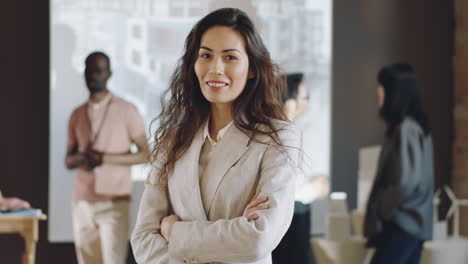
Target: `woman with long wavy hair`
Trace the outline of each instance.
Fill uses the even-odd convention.
[[[295,179],[300,172],[298,166],[302,155],[300,133],[285,117],[281,100],[285,83],[262,41],[252,22],[244,12],[238,9],[224,8],[210,13],[197,23],[186,38],[184,53],[171,79],[170,85],[163,98],[169,98],[158,118],[159,126],[154,136],[155,146],[152,155],[152,171],[147,178],[136,225],[131,240],[135,258],[140,263],[271,263],[271,253],[286,232],[293,215]]]

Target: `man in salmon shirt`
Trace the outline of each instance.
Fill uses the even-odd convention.
[[[75,246],[79,264],[89,264],[110,263],[115,264],[126,263],[128,247],[129,202],[132,184],[130,169],[131,165],[148,162],[148,148],[143,119],[134,105],[110,92],[107,87],[107,82],[112,75],[109,56],[101,52],[93,52],[85,60],[85,79],[90,95],[89,100],[74,110],[69,120],[66,162],[67,168],[76,170],[72,201],[72,215]],[[133,153],[129,150],[133,143],[139,149]]]

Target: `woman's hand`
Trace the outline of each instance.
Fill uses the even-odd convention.
[[[29,202],[23,200],[15,197],[5,198],[7,197],[0,197],[0,209],[9,210],[17,210],[31,207],[29,203]]]
[[[176,215],[173,214],[163,218],[161,222],[160,229],[161,227],[161,235],[167,240],[165,241],[169,241],[170,236],[172,231],[173,224],[178,221],[180,221],[180,218]]]
[[[91,168],[92,169],[102,165],[103,161],[104,154],[103,153],[96,150],[91,150],[86,153],[89,165]]]
[[[265,210],[269,208],[269,206],[267,205],[261,205],[264,203],[268,201],[268,197],[259,197],[257,196],[261,193],[258,191],[254,196],[250,202],[246,207],[244,210],[243,215],[245,217],[250,221],[253,221],[258,219],[259,218],[258,214],[252,213],[252,212],[260,210]]]
[[[330,191],[330,183],[329,179],[325,176],[319,175],[321,176],[315,176],[313,177],[309,180],[312,185],[313,189],[312,191],[316,192],[317,194],[317,199],[322,199],[328,196],[328,195]]]

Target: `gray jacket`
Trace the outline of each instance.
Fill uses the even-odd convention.
[[[368,200],[364,226],[364,235],[370,239],[375,238],[382,230],[382,222],[386,221],[394,223],[414,237],[423,240],[432,240],[433,218],[433,208],[432,204],[434,184],[432,139],[430,135],[425,135],[422,129],[416,121],[407,117],[391,135],[386,137],[379,159],[376,177]]]

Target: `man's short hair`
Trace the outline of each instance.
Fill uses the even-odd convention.
[[[89,61],[93,58],[99,56],[101,56],[105,58],[107,62],[108,66],[108,70],[109,69],[111,68],[110,63],[110,59],[108,55],[103,52],[99,51],[94,51],[87,56],[85,60],[85,65],[88,65]]]

